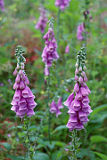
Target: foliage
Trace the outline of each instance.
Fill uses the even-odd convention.
[[[54,114],[51,114],[51,124],[50,128],[51,134],[51,143],[49,142],[48,135],[48,113],[46,79],[43,74],[44,66],[41,56],[44,45],[42,38],[43,36],[39,31],[34,28],[40,14],[38,9],[40,5],[40,0],[25,0],[21,1],[17,0],[5,0],[5,12],[0,13],[0,37],[2,37],[0,40],[0,160],[21,160],[25,159],[27,160],[31,159],[40,160],[67,160],[72,157],[72,151],[65,150],[70,147],[69,142],[72,141],[71,134],[66,127],[66,124],[68,120],[68,110],[65,106],[62,110],[62,113],[57,119]],[[79,148],[77,156],[77,159],[86,160],[106,160],[107,158],[106,154],[107,146],[107,130],[106,126],[107,120],[107,82],[106,84],[107,75],[106,70],[107,66],[106,43],[107,39],[106,32],[107,19],[105,15],[106,13],[105,0],[99,1],[88,0],[88,8],[92,17],[88,26],[87,33],[88,31],[87,50],[87,74],[88,80],[87,84],[91,91],[90,98],[90,104],[93,110],[89,118],[90,119],[89,123],[85,126],[85,130],[79,131],[76,133],[79,138]],[[76,55],[83,43],[76,39],[77,25],[84,21],[83,12],[85,9],[85,0],[71,0],[69,7],[65,9],[65,11],[60,13],[59,26],[57,25],[58,19],[58,9],[54,4],[55,0],[47,0],[43,4],[47,10],[48,19],[54,16],[54,26],[55,36],[57,39],[57,34],[59,29],[59,39],[58,52],[60,56],[58,63],[54,63],[51,69],[50,82],[50,104],[54,96],[56,101],[61,95],[64,102],[72,91],[74,84],[74,78]],[[16,60],[14,54],[15,47],[20,44],[27,48],[27,51],[25,56],[27,61],[26,66],[27,75],[31,83],[30,86],[34,95],[36,96],[37,106],[35,109],[35,116],[25,120],[28,125],[27,132],[26,130],[24,122],[17,118],[14,113],[10,110],[11,106],[11,102],[14,92],[12,88],[15,78],[12,74],[16,66]],[[70,46],[70,50],[68,54],[65,54],[65,48],[68,43]],[[48,24],[45,31],[45,33],[48,29]]]

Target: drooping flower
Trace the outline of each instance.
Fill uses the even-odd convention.
[[[46,16],[46,10],[42,7],[38,10],[40,10],[40,16],[38,21],[35,27],[35,28],[40,30],[42,34],[43,32],[44,34],[44,31],[46,27],[47,22],[48,20]]]
[[[55,113],[57,118],[61,113],[60,109],[64,108],[63,107],[62,103],[62,99],[61,96],[58,100],[58,103],[55,103],[54,99],[50,105],[50,111],[51,113]]]
[[[0,0],[0,8],[3,13],[4,10],[4,0]]]
[[[67,45],[65,49],[65,53],[69,53],[69,45]]]
[[[57,52],[57,45],[53,30],[52,28],[49,28],[47,33],[45,34],[43,38],[45,39],[45,46],[43,50],[42,56],[42,60],[45,64],[45,68],[44,72],[47,77],[49,74],[49,69],[52,65],[52,63],[53,61],[58,59],[59,57],[58,53]]]
[[[81,24],[79,24],[77,28],[77,39],[81,41],[84,40],[83,33],[85,32],[85,28],[83,23]]]
[[[35,101],[34,102],[35,97],[32,92],[28,86],[29,85],[29,81],[24,71],[24,63],[22,63],[23,61],[21,63],[19,62],[25,58],[20,54],[18,58],[19,58],[18,61],[20,65],[17,65],[17,68],[15,69],[16,71],[17,69],[15,82],[13,88],[15,91],[12,102],[11,103],[12,107],[11,110],[15,112],[16,112],[16,116],[21,117],[19,118],[23,118],[25,115],[29,117],[33,116],[36,113],[33,111],[36,106],[37,105]],[[23,52],[21,48],[19,51],[19,53]]]
[[[70,115],[67,125],[70,131],[75,130],[73,129],[80,130],[84,128],[84,123],[85,125],[88,121],[88,116],[92,111],[90,106],[89,105],[89,101],[90,103],[88,96],[90,93],[90,91],[87,85],[86,84],[87,76],[86,78],[85,70],[83,69],[87,68],[85,66],[85,56],[84,48],[82,48],[77,57],[77,62],[75,74],[75,78],[77,75],[78,79],[74,80],[76,81],[73,92],[64,103],[68,108],[68,114]],[[82,66],[82,70],[81,68]]]
[[[60,10],[64,11],[65,8],[69,6],[69,4],[70,0],[56,0],[55,3],[56,6],[60,8]]]

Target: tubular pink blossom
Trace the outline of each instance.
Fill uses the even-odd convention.
[[[36,106],[37,105],[34,100],[35,96],[32,93],[30,89],[27,85],[28,84],[29,84],[28,78],[27,77],[23,71],[24,70],[20,70],[17,74],[17,75],[14,86],[15,93],[13,97],[12,104],[11,102],[12,106],[11,110],[17,113],[15,114],[20,117],[21,118],[23,118],[26,114],[29,117],[33,116],[35,114],[33,110]]]
[[[74,97],[74,93],[72,93],[64,103],[64,105],[68,107],[72,105],[71,104],[73,101]]]

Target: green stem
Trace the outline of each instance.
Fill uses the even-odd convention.
[[[50,74],[48,75],[47,84],[47,91],[48,97],[47,101],[48,113],[48,138],[50,145],[51,143],[51,116],[49,104],[50,100],[50,90],[49,92],[50,86]],[[51,160],[51,150],[49,153],[50,160]]]
[[[84,43],[86,47],[87,45],[87,27],[89,27],[89,17],[85,17],[84,20],[85,28],[84,39]],[[87,11],[89,7],[90,2],[89,2],[86,0],[85,1],[85,11]]]
[[[50,73],[48,76],[47,88],[48,98],[47,105],[48,103],[48,137],[50,144],[51,142],[51,136],[50,132],[51,122],[51,115],[49,106],[50,96],[49,90],[50,84]]]
[[[30,147],[30,143],[29,130],[29,124],[27,122],[27,132],[28,144],[28,158],[30,158],[30,149],[29,151]]]
[[[72,138],[71,145],[71,150],[70,151],[72,152],[72,156],[68,158],[71,160],[77,160],[77,153],[79,145],[78,140],[79,142],[79,140],[77,136],[77,131],[75,130],[72,131],[72,136],[69,136]]]
[[[30,124],[29,120],[31,119],[25,118],[24,123],[24,131],[28,132],[26,134],[26,136],[24,142],[27,147],[27,157],[25,157],[29,160],[33,159],[32,158],[30,152],[30,142],[29,129]]]
[[[57,43],[59,47],[59,32],[60,20],[60,14],[61,12],[59,8],[57,16]]]
[[[44,41],[43,36],[45,34],[41,33],[41,37],[42,43],[42,51],[43,50],[44,45]],[[42,52],[41,50],[41,54]]]
[[[18,134],[17,127],[16,122],[17,124],[17,117],[15,115],[15,137],[18,138]],[[17,155],[17,151],[16,148],[14,152],[15,156]]]
[[[101,31],[102,19],[101,14],[99,14],[99,25],[98,23],[99,27],[99,35],[101,35]],[[103,9],[102,8],[102,0],[99,0],[99,10]],[[99,36],[99,42],[101,42],[101,36]]]
[[[64,65],[65,63],[64,68],[64,78],[63,78],[65,83],[66,79],[66,77],[67,65],[66,67],[67,63],[66,64],[67,60],[67,56],[66,58],[67,55],[65,55],[69,53],[65,53],[64,56]]]
[[[74,141],[73,140],[74,144],[73,142],[74,147],[73,150],[73,154],[74,158],[73,156],[74,160],[78,159],[76,158],[77,156],[75,155],[77,155],[76,142],[76,135],[77,137],[76,133],[77,134],[76,130],[73,131],[73,135]]]

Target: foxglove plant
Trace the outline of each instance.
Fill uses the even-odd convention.
[[[35,97],[32,92],[28,86],[29,85],[29,81],[26,74],[25,73],[24,68],[24,64],[26,60],[25,59],[23,56],[24,52],[23,48],[20,46],[19,45],[16,49],[16,54],[15,54],[17,58],[17,66],[14,72],[14,75],[16,75],[15,83],[13,87],[14,91],[15,89],[15,94],[14,94],[12,102],[11,101],[12,106],[11,110],[15,112],[17,117],[23,118],[25,115],[29,117],[33,116],[36,113],[33,111],[37,104],[36,103],[34,100]]]
[[[4,0],[0,0],[0,8],[3,13],[4,10]]]
[[[50,22],[50,26],[47,33],[45,34],[43,38],[44,38],[45,42],[45,48],[43,50],[42,56],[42,60],[45,64],[44,74],[47,76],[49,75],[49,69],[52,65],[53,61],[56,61],[59,57],[58,53],[57,52],[57,44],[54,33],[53,28],[52,22]]]
[[[84,129],[84,125],[89,121],[88,119],[88,115],[92,112],[91,107],[89,105],[89,101],[90,103],[88,96],[90,93],[90,91],[87,85],[86,86],[87,79],[88,81],[86,74],[85,75],[86,65],[85,67],[86,54],[85,47],[82,47],[77,56],[76,68],[75,75],[75,83],[76,81],[73,92],[64,103],[68,108],[69,110],[68,112],[70,116],[67,124],[67,128],[71,131],[75,129],[78,130]]]
[[[45,74],[46,89],[47,95],[47,103],[48,109],[47,107],[48,119],[48,138],[51,145],[51,113],[49,105],[50,107],[50,98],[51,90],[50,85],[52,85],[52,79],[50,79],[54,76],[52,76],[52,72],[50,72],[50,68],[52,68],[52,70],[55,63],[53,63],[55,60],[56,62],[59,57],[59,56],[57,52],[57,44],[54,33],[53,28],[53,18],[51,18],[49,22],[49,27],[48,32],[44,35],[43,39],[44,37],[45,42],[45,46],[43,50],[42,56],[42,60],[45,64],[44,74]],[[56,110],[59,108],[55,108]],[[59,104],[60,106],[60,101]]]
[[[38,21],[35,27],[35,28],[40,30],[42,34],[44,33],[46,26],[48,20],[46,16],[46,9],[45,11],[44,7],[42,7],[38,10],[40,10],[40,16]]]
[[[60,10],[64,11],[65,8],[69,6],[69,4],[70,0],[56,0],[55,3],[56,6],[60,8]]]
[[[53,99],[52,103],[50,105],[50,111],[51,113],[55,113],[57,118],[61,113],[60,109],[64,108],[63,107],[62,102],[62,98],[61,96],[58,100],[58,101],[57,105]]]

